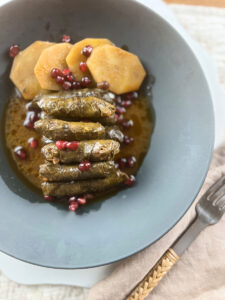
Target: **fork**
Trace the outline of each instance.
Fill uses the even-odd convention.
[[[127,300],[141,300],[145,299],[154,288],[160,281],[168,272],[172,267],[179,259],[179,258],[190,245],[193,242],[203,229],[205,229],[207,226],[216,224],[222,217],[225,212],[225,174],[213,185],[208,189],[206,193],[202,196],[196,205],[196,210],[197,216],[191,225],[182,234],[175,242],[164,254],[150,271],[144,278],[136,287],[126,299]]]

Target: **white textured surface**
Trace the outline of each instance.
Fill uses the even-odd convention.
[[[220,81],[225,89],[225,13],[225,9],[219,9],[213,8],[171,5],[170,7],[175,14],[178,20],[190,34],[195,39],[209,52],[216,62],[218,68]],[[53,286],[49,285],[29,286],[20,285],[9,280],[0,272],[0,300],[73,300],[83,300],[87,299],[88,289],[65,286]],[[108,300],[117,300],[115,299],[105,299]]]

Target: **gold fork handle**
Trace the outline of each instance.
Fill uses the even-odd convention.
[[[126,299],[127,300],[141,300],[145,299],[154,288],[167,273],[178,260],[179,258],[178,256],[172,248],[169,248],[164,254],[155,265],[144,278],[131,293]]]

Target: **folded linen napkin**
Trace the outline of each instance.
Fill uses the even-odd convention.
[[[225,300],[225,214],[219,223],[204,230],[185,253],[174,267],[159,284],[147,298],[153,300]],[[225,144],[217,150],[214,153],[210,169],[204,184],[198,196],[191,207],[182,219],[177,223],[175,227],[171,230],[162,238],[150,247],[135,255],[123,261],[114,271],[109,277],[96,284],[90,291],[88,300],[123,300],[129,293],[143,278],[154,265],[162,255],[185,229],[195,216],[195,205],[201,195],[218,179],[225,174]]]

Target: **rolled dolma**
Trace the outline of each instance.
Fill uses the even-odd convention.
[[[70,122],[54,119],[46,119],[35,122],[34,127],[37,132],[46,137],[53,140],[67,140],[65,141],[77,140],[100,139],[105,137],[105,129],[100,123],[84,122]]]
[[[52,93],[48,92],[49,93],[43,93],[36,95],[32,102],[32,106],[33,108],[38,107],[37,103],[42,97],[46,95],[50,95],[52,97],[57,99],[62,98],[86,97],[95,97],[106,101],[112,104],[114,104],[115,97],[116,97],[114,93],[100,89],[96,88],[92,89],[85,88],[87,89],[83,89],[68,91],[61,91]]]
[[[50,163],[47,163],[40,165],[39,174],[43,181],[57,182],[58,181],[73,181],[97,178],[104,178],[116,171],[116,167],[114,161],[109,161],[105,162],[100,162],[92,163],[90,168],[87,170],[83,172],[79,170],[78,165],[62,165],[58,164],[54,165]]]
[[[120,144],[116,141],[112,140],[90,140],[88,141],[80,141],[79,146],[76,150],[72,151],[68,150],[60,150],[56,147],[55,143],[51,143],[46,145],[42,148],[42,152],[47,161],[52,162],[54,164],[61,163],[68,164],[72,163],[81,162],[85,160],[93,162],[100,161],[105,161],[112,160],[117,153],[119,153],[120,148]]]
[[[63,91],[60,97],[60,93],[48,94],[42,95],[39,101],[35,101],[36,105],[43,111],[50,115],[55,116],[53,117],[63,118],[67,117],[72,118],[94,118],[109,117],[115,114],[115,106],[106,101],[96,97],[91,96],[87,97],[78,97],[74,96],[70,92],[67,98]]]
[[[96,193],[106,191],[114,188],[118,186],[124,182],[129,178],[128,175],[118,170],[107,177],[103,179],[94,179],[79,181],[74,181],[66,183],[58,182],[43,182],[41,186],[43,191],[44,195],[48,195],[56,197],[71,196],[77,195],[85,193]]]
[[[35,123],[34,127],[38,133],[50,140],[64,140],[68,141],[77,140],[100,139],[104,138],[118,140],[121,144],[123,141],[124,135],[116,125],[112,126],[107,126],[105,129],[100,123],[84,122],[69,122],[56,119],[43,119],[45,120],[40,120]]]

